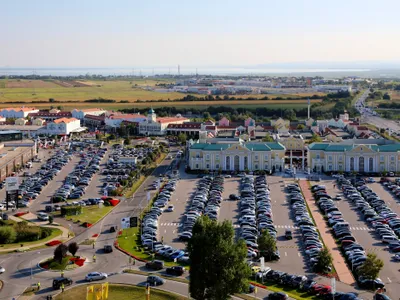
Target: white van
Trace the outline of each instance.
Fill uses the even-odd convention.
[[[349,227],[349,223],[347,222],[342,222],[335,224],[333,227],[334,230],[337,230],[341,228],[347,228]]]
[[[398,240],[398,238],[394,236],[387,235],[383,235],[385,236],[382,236],[382,242],[384,243],[388,243],[397,242]]]

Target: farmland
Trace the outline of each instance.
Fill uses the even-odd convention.
[[[111,99],[119,101],[123,100],[133,102],[140,100],[160,100],[177,99],[182,98],[184,94],[175,92],[167,93],[156,92],[151,90],[158,84],[172,83],[166,80],[141,79],[129,81],[119,80],[102,81],[100,80],[76,80],[72,81],[52,80],[45,81],[41,80],[3,80],[0,80],[0,102],[17,102],[47,101],[51,98],[61,102],[72,101],[80,101],[97,98]],[[303,93],[298,93],[293,95],[274,95],[270,94],[266,95],[246,95],[242,97],[248,97],[261,98],[267,96],[270,98],[277,97],[298,97],[311,96],[311,94]],[[312,94],[318,94],[317,92]]]

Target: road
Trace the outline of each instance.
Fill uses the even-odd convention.
[[[370,124],[374,125],[379,128],[383,128],[386,130],[388,127],[390,131],[396,132],[400,132],[400,126],[399,124],[395,122],[378,116],[378,115],[374,116],[373,113],[370,112],[364,109],[365,105],[365,101],[368,96],[369,92],[368,88],[360,97],[355,104],[355,108],[360,112],[362,119],[362,123]]]

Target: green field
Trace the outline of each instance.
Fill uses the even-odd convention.
[[[145,288],[131,285],[109,284],[109,294],[108,299],[113,300],[111,299],[125,300],[146,299]],[[55,297],[55,300],[86,300],[87,287],[88,285],[81,285],[71,289],[67,289],[64,293],[60,293],[59,295]],[[150,299],[155,300],[182,300],[187,298],[169,292],[163,291],[157,289],[151,288],[150,295]],[[101,284],[94,284],[95,287],[100,286],[101,288]]]

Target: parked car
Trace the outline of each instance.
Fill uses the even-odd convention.
[[[185,272],[185,268],[181,266],[172,266],[174,267],[170,267],[166,269],[166,273],[170,275],[180,276],[184,274]]]

